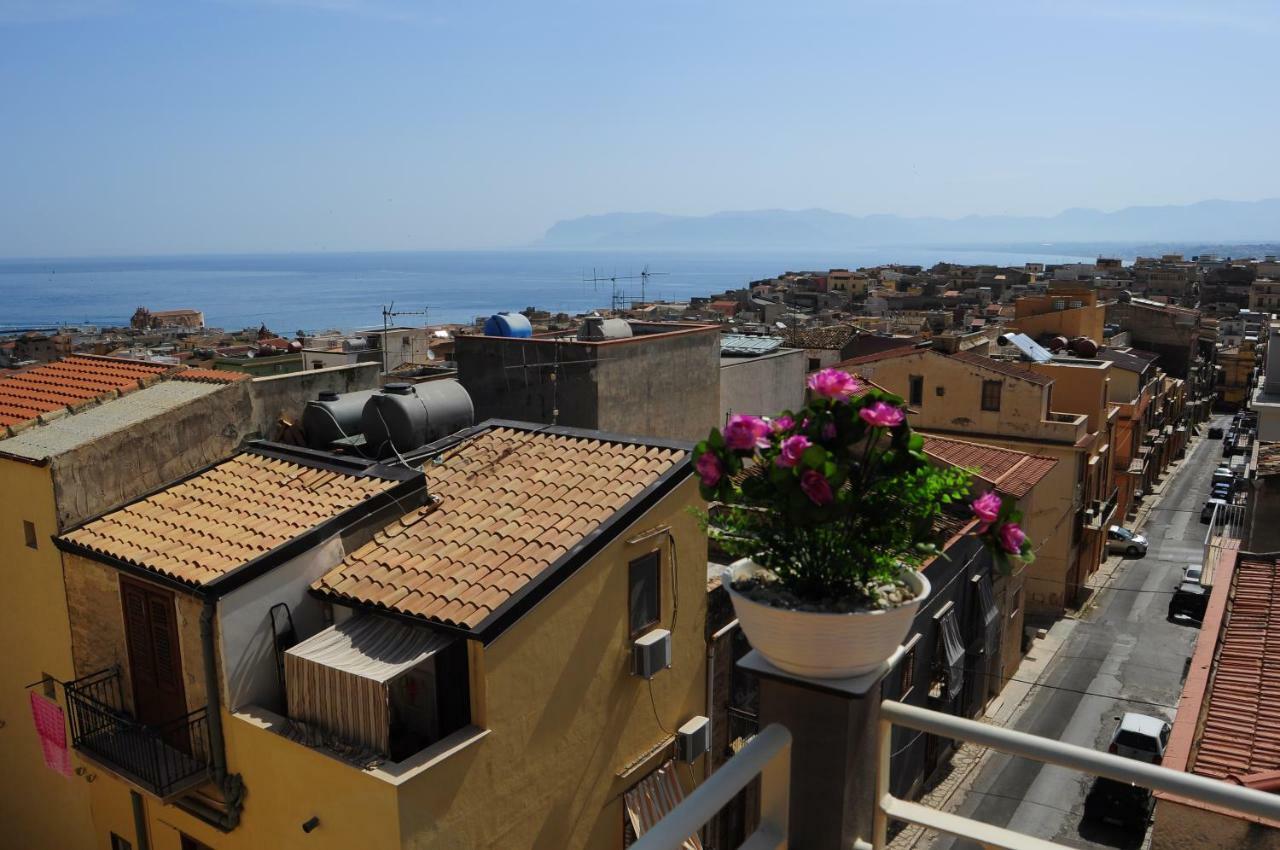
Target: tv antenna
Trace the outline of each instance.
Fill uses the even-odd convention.
[[[634,294],[629,295],[619,287],[618,281],[633,280],[639,279],[641,283],[640,302],[646,304],[648,279],[655,276],[664,276],[669,273],[648,271],[650,267],[647,263],[639,275],[633,274],[618,275],[616,269],[611,276],[603,276],[593,267],[590,279],[584,276],[584,284],[589,281],[597,291],[599,283],[608,282],[611,286],[611,308],[616,312],[626,308],[629,302],[635,302]]]
[[[395,311],[393,302],[389,305],[382,306],[383,328],[383,334],[381,340],[383,371],[384,376],[388,371],[387,346],[387,340],[391,319],[403,316],[421,316],[426,317],[428,313],[428,307],[418,311]],[[410,349],[410,360],[414,354]],[[426,325],[426,319],[423,324]],[[427,353],[430,354],[430,348]]]

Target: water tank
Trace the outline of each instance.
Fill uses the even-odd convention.
[[[361,415],[361,429],[365,437],[367,453],[381,458],[410,451],[474,424],[474,409],[470,396],[458,381],[446,379],[415,384],[391,383],[367,399]]]
[[[492,315],[485,323],[484,332],[486,336],[528,338],[532,336],[532,327],[528,319],[520,313],[501,312]]]
[[[1117,300],[1121,303],[1130,303],[1132,299],[1132,293],[1128,290],[1122,290],[1117,293]]]
[[[361,433],[361,414],[366,403],[377,390],[363,390],[342,394],[332,391],[321,392],[316,400],[308,401],[304,408],[302,422],[309,448],[328,449],[334,441]]]
[[[1078,356],[1085,358],[1091,358],[1097,355],[1098,349],[1098,344],[1092,339],[1085,337],[1079,337],[1071,341],[1071,350]]]
[[[632,328],[626,320],[615,318],[608,319],[598,316],[590,316],[585,318],[578,334],[579,339],[599,341],[604,340],[629,338],[633,336]]]
[[[1058,335],[1050,338],[1048,346],[1052,351],[1057,352],[1067,348],[1069,341],[1065,336]]]

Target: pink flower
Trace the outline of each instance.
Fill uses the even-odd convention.
[[[1017,523],[1007,523],[999,528],[998,535],[1001,547],[1009,554],[1020,554],[1026,535]]]
[[[807,382],[807,386],[818,395],[828,398],[839,400],[845,400],[862,388],[862,384],[851,375],[838,369],[826,368],[810,376]]]
[[[820,472],[811,469],[804,472],[801,476],[800,487],[805,494],[815,505],[822,506],[830,503],[835,498],[830,484]]]
[[[895,406],[882,401],[878,401],[860,410],[859,415],[866,423],[874,427],[895,427],[903,422],[905,415],[901,408]]]
[[[713,453],[709,451],[701,455],[696,462],[695,467],[701,478],[702,484],[707,487],[716,487],[723,475],[723,466],[719,458]]]
[[[748,451],[758,448],[765,448],[769,446],[769,437],[770,429],[768,424],[758,417],[747,415],[734,415],[730,419],[723,432],[727,446],[734,451]]]
[[[779,467],[794,467],[799,463],[803,454],[812,444],[807,437],[800,435],[793,435],[783,440],[780,454],[775,461]]]
[[[993,491],[988,491],[971,503],[971,508],[975,516],[983,522],[983,529],[997,519],[1002,503],[1001,498]]]
[[[780,433],[789,431],[794,428],[795,423],[792,417],[784,415],[774,420],[772,424],[774,431]]]

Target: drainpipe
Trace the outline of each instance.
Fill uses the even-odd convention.
[[[148,835],[144,801],[141,795],[136,791],[131,791],[131,797],[135,828],[135,839],[138,850],[149,850],[149,839]]]
[[[204,668],[207,704],[206,718],[208,723],[212,777],[222,794],[227,811],[218,811],[193,799],[179,800],[178,805],[220,829],[229,831],[238,825],[245,792],[243,781],[239,774],[227,774],[225,744],[222,724],[220,692],[217,671],[217,656],[215,642],[216,600],[209,598],[204,601],[200,619],[200,630]]]

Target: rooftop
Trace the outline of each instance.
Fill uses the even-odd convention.
[[[1258,444],[1257,455],[1256,477],[1261,478],[1274,476],[1280,473],[1280,443],[1272,442],[1267,442]]]
[[[129,360],[85,355],[74,355],[55,362],[0,378],[0,428],[22,425],[43,415],[74,408],[89,402],[106,399],[120,393],[140,388],[172,371],[174,367]]]
[[[1037,372],[1013,362],[997,360],[984,356],[965,351],[961,351],[950,355],[951,358],[981,368],[1035,384],[1046,386],[1053,382],[1053,378]]]
[[[98,555],[164,575],[192,586],[205,586],[396,485],[404,476],[383,477],[378,466],[354,464],[347,470],[323,466],[306,456],[274,455],[253,448],[168,487],[85,524],[59,538],[91,557]]]
[[[1056,466],[1057,459],[1018,451],[948,438],[926,435],[924,449],[928,455],[953,466],[977,470],[978,476],[1000,491],[1016,498],[1022,498]]]
[[[425,467],[433,503],[390,524],[313,586],[324,594],[474,632],[489,631],[534,602],[533,590],[550,590],[611,538],[609,528],[623,528],[632,509],[647,509],[646,495],[663,492],[688,476],[688,449],[638,438],[613,437],[562,428],[529,426],[519,423],[489,422],[437,444]]]
[[[1154,359],[1141,356],[1131,351],[1123,351],[1109,348],[1099,350],[1096,355],[1100,359],[1110,361],[1115,367],[1140,374],[1150,368]]]
[[[1202,722],[1189,766],[1193,773],[1221,779],[1233,779],[1247,785],[1253,775],[1280,769],[1280,717],[1273,709],[1280,699],[1280,572],[1277,555],[1241,554],[1236,563],[1221,625],[1216,634],[1201,632],[1200,641],[1216,639],[1211,678],[1203,697]]]
[[[842,349],[860,331],[856,326],[848,324],[838,324],[809,329],[790,330],[785,334],[786,343],[789,347],[813,349],[836,350]]]

